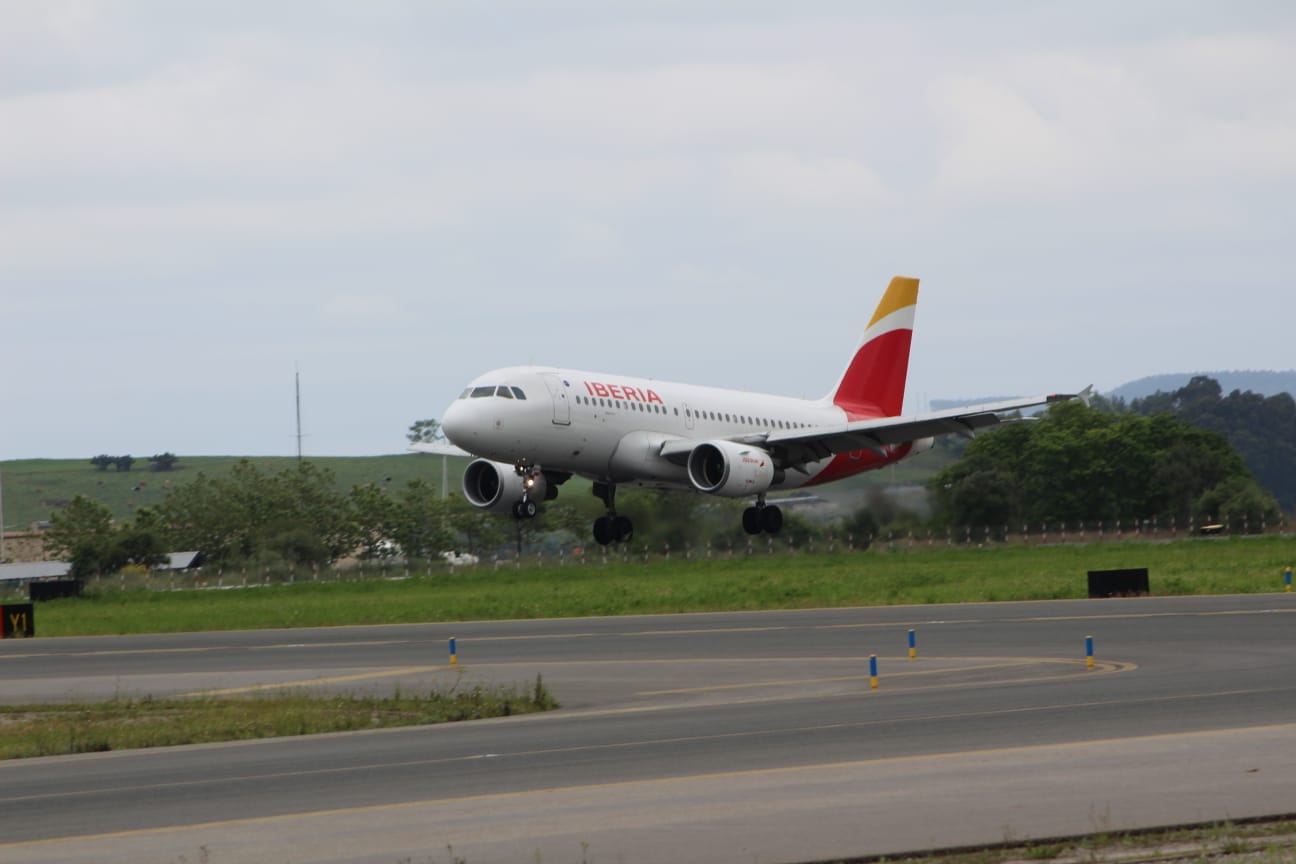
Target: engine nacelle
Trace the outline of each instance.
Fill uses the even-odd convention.
[[[468,502],[476,507],[500,513],[513,514],[513,506],[521,500],[525,491],[529,500],[538,503],[553,497],[543,474],[538,473],[520,476],[513,465],[478,458],[468,465],[463,476],[463,491]]]
[[[774,481],[775,471],[772,458],[768,452],[758,447],[724,440],[702,442],[695,446],[689,455],[687,465],[689,480],[698,491],[728,497],[741,497],[767,491]]]
[[[905,458],[908,458],[933,449],[935,440],[933,436],[928,438],[917,439],[911,442],[912,445]]]

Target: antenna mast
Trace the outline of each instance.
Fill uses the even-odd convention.
[[[301,418],[300,379],[300,373],[298,369],[295,372],[295,396],[296,418],[297,459],[300,463],[302,459],[302,441]]]

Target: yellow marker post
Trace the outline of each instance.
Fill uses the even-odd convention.
[[[449,640],[449,664],[453,666],[457,665],[456,642],[455,638],[451,637]]]
[[[909,659],[912,661],[916,659],[916,634],[914,629],[908,629],[908,649]]]
[[[876,691],[879,685],[877,667],[877,660],[876,655],[870,655],[870,689]]]
[[[1285,571],[1285,591],[1289,593],[1292,591],[1292,576],[1293,568],[1289,565]]]
[[[1094,647],[1093,636],[1086,636],[1086,665],[1088,669],[1093,669],[1095,664],[1094,661]]]

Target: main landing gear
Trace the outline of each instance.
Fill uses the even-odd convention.
[[[780,532],[783,522],[783,516],[779,507],[775,505],[766,505],[765,496],[761,494],[755,505],[747,508],[743,511],[742,522],[745,532],[751,535],[757,535],[763,532],[773,535]]]
[[[611,543],[627,542],[633,537],[633,524],[628,517],[616,514],[614,502],[616,488],[615,484],[595,481],[593,485],[593,494],[602,500],[607,508],[608,514],[598,517],[593,523],[593,535],[596,542],[605,546]]]

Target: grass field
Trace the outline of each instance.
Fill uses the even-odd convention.
[[[136,508],[161,504],[172,487],[185,484],[202,471],[214,476],[227,472],[244,457],[183,457],[170,472],[151,471],[145,456],[136,455],[139,460],[130,472],[100,471],[88,463],[90,453],[85,460],[60,459],[14,460],[0,463],[0,478],[3,482],[4,524],[7,530],[25,530],[35,521],[50,519],[50,514],[80,493],[108,507],[119,520],[129,518]],[[419,478],[438,486],[441,480],[441,459],[412,453],[369,457],[325,457],[310,460],[335,474],[340,491],[368,483],[403,488],[409,480]],[[294,465],[295,457],[245,457],[259,469],[269,472]],[[448,481],[458,489],[465,460],[448,460]]]
[[[42,756],[419,725],[537,712],[559,707],[538,677],[533,687],[469,687],[414,694],[397,692],[388,697],[340,694],[320,698],[296,693],[243,698],[153,699],[117,699],[104,702],[76,704],[0,706],[0,759]]]
[[[82,598],[40,603],[35,610],[37,636],[134,633],[604,615],[1077,598],[1087,596],[1087,570],[1149,567],[1152,592],[1158,595],[1282,592],[1284,568],[1296,562],[1296,536],[1271,535],[1262,537],[1204,538],[1164,542],[1111,542],[1054,546],[932,547],[876,547],[866,552],[809,555],[743,556],[710,560],[596,561],[545,566],[486,565],[395,579],[306,582],[220,590],[154,591],[93,588]]]

